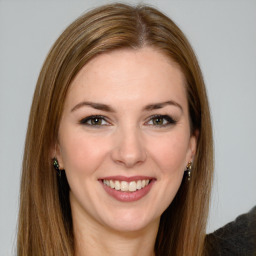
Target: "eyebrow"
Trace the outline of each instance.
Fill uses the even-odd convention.
[[[72,112],[82,107],[87,106],[91,107],[95,109],[104,111],[109,112],[115,112],[114,109],[109,106],[105,104],[90,102],[85,101],[81,102],[72,108],[71,111]]]
[[[74,106],[71,110],[71,112],[72,112],[82,107],[87,106],[91,107],[95,109],[104,111],[109,112],[113,112],[114,114],[115,110],[113,108],[108,105],[100,103],[91,102],[85,101],[83,101]],[[144,110],[148,111],[153,110],[160,109],[166,106],[166,105],[170,105],[175,106],[181,109],[182,113],[183,111],[183,109],[181,105],[176,102],[171,100],[172,101],[169,101],[157,103],[150,104],[145,106],[143,109]]]
[[[162,102],[158,103],[150,104],[146,106],[145,106],[144,110],[150,111],[151,110],[159,109],[165,107],[166,105],[170,105],[178,107],[183,113],[183,109],[182,106],[178,103],[174,101],[170,100],[171,101]]]

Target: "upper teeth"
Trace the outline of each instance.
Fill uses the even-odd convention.
[[[109,180],[103,180],[103,183],[109,187],[110,187],[116,190],[120,190],[125,192],[126,191],[133,192],[137,190],[139,190],[143,188],[147,185],[149,184],[149,179],[145,180],[141,180],[128,182],[127,181]]]

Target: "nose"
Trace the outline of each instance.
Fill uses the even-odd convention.
[[[113,161],[128,168],[131,168],[137,165],[141,164],[145,161],[147,156],[145,148],[145,143],[144,145],[143,140],[140,129],[132,128],[133,127],[127,128],[126,126],[126,129],[119,130],[115,136],[116,136],[115,140],[115,144],[112,151],[112,157]]]

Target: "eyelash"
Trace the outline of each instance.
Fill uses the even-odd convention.
[[[171,117],[172,116],[166,115],[154,115],[149,118],[149,121],[146,122],[148,125],[163,128],[161,127],[166,127],[172,125],[174,125],[178,122]],[[160,125],[154,124],[148,124],[149,122],[154,120],[155,119],[159,119],[164,120],[162,121],[166,123],[162,124],[158,124]]]
[[[84,125],[97,127],[110,125],[110,124],[106,119],[104,116],[100,115],[93,115],[82,119],[79,123]],[[93,120],[95,121],[97,119],[102,121],[100,122],[104,121],[108,124],[102,124],[104,125],[100,124],[89,124],[89,121],[93,122],[91,121]]]
[[[150,117],[149,117],[148,121],[144,124],[151,126],[159,127],[160,128],[165,127],[176,124],[178,122],[171,117],[172,116],[166,115],[154,115]],[[109,121],[107,121],[106,117],[101,115],[93,115],[82,119],[79,123],[84,125],[96,127],[98,128],[98,127],[111,125]],[[149,124],[152,120],[153,122],[155,118],[156,119],[162,120],[163,123],[161,124]],[[99,124],[94,124],[88,122],[90,122],[98,120],[102,122],[101,123]],[[102,124],[103,120],[104,122],[105,120],[106,124]]]

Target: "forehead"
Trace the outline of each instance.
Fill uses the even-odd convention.
[[[173,97],[181,101],[186,97],[185,81],[184,76],[179,66],[166,56],[153,48],[147,47],[138,50],[128,49],[117,50],[99,55],[93,59],[82,68],[72,82],[68,94],[67,101],[75,98],[80,99],[108,101],[109,100],[135,100],[137,95],[138,99],[143,95],[143,99],[153,100],[157,97]]]

